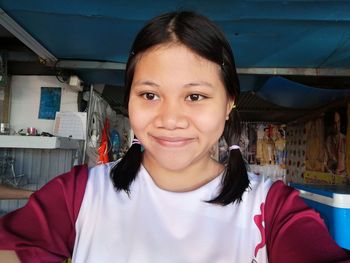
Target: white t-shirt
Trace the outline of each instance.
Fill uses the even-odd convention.
[[[268,191],[271,186],[271,181],[250,173],[250,188],[244,193],[242,202],[224,206],[211,204],[204,202],[217,196],[222,174],[203,186],[193,191],[180,193],[167,191],[159,188],[143,166],[131,186],[130,198],[124,191],[116,192],[110,179],[109,172],[112,165],[108,164],[94,167],[90,169],[89,176],[83,201],[76,224],[76,236],[72,261],[79,263],[99,262],[138,263],[202,263],[255,262],[259,263],[268,262],[265,240],[264,223],[264,204]]]

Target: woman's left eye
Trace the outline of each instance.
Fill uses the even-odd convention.
[[[189,95],[187,98],[186,96],[186,100],[194,101],[198,101],[203,99],[207,97],[204,96],[199,94],[193,94]]]
[[[150,92],[146,92],[142,94],[142,97],[146,99],[147,100],[157,100],[159,97],[155,94]]]

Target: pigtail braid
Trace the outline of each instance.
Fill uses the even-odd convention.
[[[241,153],[240,149],[233,149],[228,151],[228,159],[227,166],[222,179],[222,188],[220,194],[214,199],[208,202],[217,204],[226,205],[236,202],[238,203],[242,201],[243,194],[249,186],[249,180],[246,165]],[[241,132],[240,120],[238,112],[235,109],[230,112],[229,120],[226,123],[224,131],[224,137],[227,145],[239,145],[240,136]]]
[[[130,195],[130,187],[131,183],[135,180],[137,174],[140,168],[142,160],[142,144],[132,144],[131,146],[122,159],[111,169],[110,174],[113,184],[117,191],[123,190]]]

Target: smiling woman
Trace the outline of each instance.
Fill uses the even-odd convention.
[[[240,137],[240,122],[236,111],[231,109],[239,92],[238,78],[230,45],[220,30],[211,22],[205,18],[190,12],[167,14],[151,21],[140,32],[135,39],[126,69],[126,102],[128,106],[131,125],[136,135],[146,149],[142,157],[135,144],[119,165],[115,166],[111,173],[116,189],[129,191],[129,187],[137,174],[141,161],[158,186],[168,190],[179,191],[199,187],[224,172],[222,190],[208,202],[226,205],[236,201],[240,201],[249,184],[246,168],[239,149],[230,150],[230,160],[227,165],[227,169],[210,158],[211,149],[223,134],[228,145],[237,145]]]
[[[234,103],[239,94],[239,85],[231,48],[221,31],[207,18],[191,12],[175,12],[159,16],[150,21],[136,36],[126,68],[126,103],[128,107],[131,126],[135,134],[133,144],[120,162],[99,165],[88,170],[86,166],[74,167],[71,172],[57,177],[31,196],[27,206],[0,219],[0,249],[13,251],[0,253],[0,261],[13,262],[19,258],[22,262],[57,262],[72,256],[72,262],[123,262],[137,263],[144,262],[194,263],[233,262],[349,262],[349,256],[332,240],[321,218],[300,199],[296,191],[280,182],[273,183],[263,177],[247,172],[239,147],[240,123]],[[211,158],[211,150],[222,136],[229,146],[228,163],[221,164]]]
[[[129,107],[130,123],[135,134],[145,148],[143,156],[143,165],[150,174],[157,185],[164,189],[174,191],[182,191],[196,188],[209,181],[220,174],[224,167],[210,158],[210,150],[222,135],[226,118],[230,113],[232,101],[227,95],[219,73],[220,67],[216,64],[201,57],[182,44],[162,45],[143,54],[137,63],[130,92]]]

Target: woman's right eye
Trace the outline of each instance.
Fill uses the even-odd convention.
[[[147,100],[157,100],[158,98],[158,96],[156,94],[147,92],[148,93],[143,93],[142,96]]]

